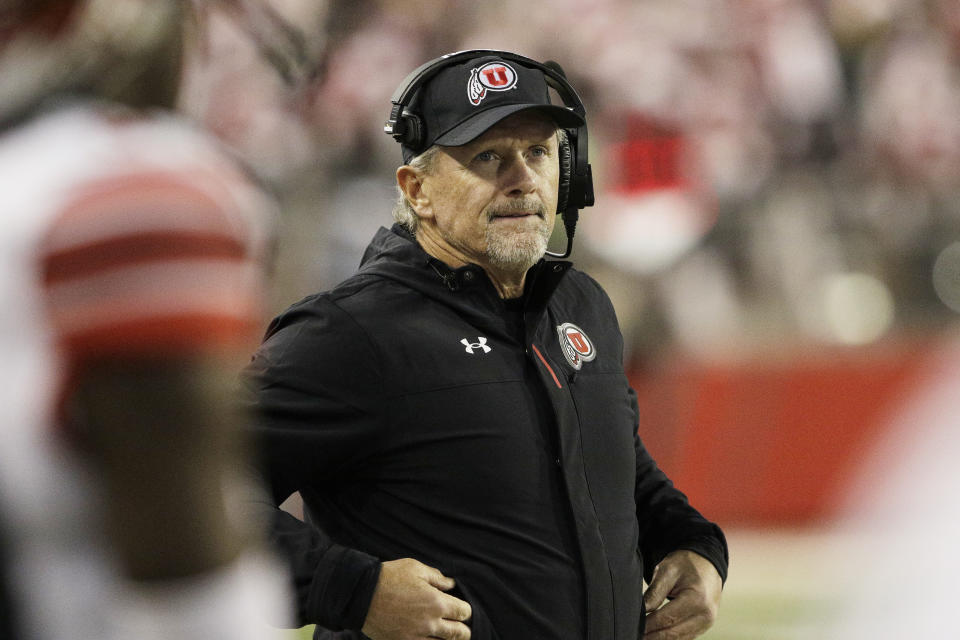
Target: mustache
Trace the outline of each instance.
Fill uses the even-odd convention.
[[[496,217],[523,213],[536,215],[541,218],[545,218],[545,208],[541,202],[518,199],[508,201],[491,207],[487,211],[488,221]]]

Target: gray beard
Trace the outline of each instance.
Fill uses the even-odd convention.
[[[501,270],[508,271],[524,272],[536,263],[545,253],[551,233],[546,220],[541,218],[540,223],[536,229],[524,231],[512,231],[488,226],[486,231],[487,257],[491,265]]]

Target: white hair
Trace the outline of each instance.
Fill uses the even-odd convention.
[[[397,189],[398,195],[392,211],[394,220],[415,236],[419,225],[419,218],[403,191],[398,184]],[[440,149],[439,145],[434,145],[410,160],[406,165],[419,173],[428,174],[433,172],[436,156]]]

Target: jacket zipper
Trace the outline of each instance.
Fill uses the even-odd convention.
[[[563,388],[557,376],[554,371],[534,343],[531,346],[536,355],[547,369],[552,377],[556,385],[559,389]]]

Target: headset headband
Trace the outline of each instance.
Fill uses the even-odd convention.
[[[548,84],[560,94],[566,105],[572,108],[579,116],[585,116],[585,109],[576,92],[566,79],[562,72],[550,66],[518,54],[497,50],[475,49],[446,54],[423,64],[411,72],[394,92],[390,101],[395,105],[407,106],[417,90],[431,78],[445,68],[470,59],[486,56],[494,56],[540,70],[544,73]],[[571,102],[566,102],[569,96]]]

